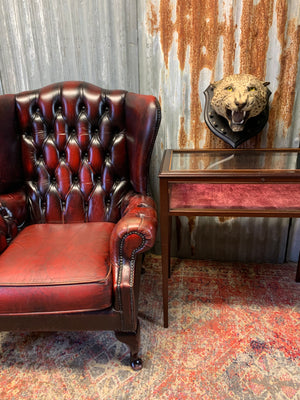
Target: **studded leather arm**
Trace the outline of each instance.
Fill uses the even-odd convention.
[[[122,305],[126,303],[126,309],[130,310],[130,315],[124,315],[124,320],[125,328],[131,324],[132,318],[135,314],[137,301],[134,288],[136,283],[135,281],[136,277],[135,264],[137,254],[147,251],[154,245],[157,228],[157,215],[154,202],[151,197],[143,195],[135,194],[125,198],[122,205],[122,217],[115,227],[112,233],[110,245],[111,262],[113,274],[115,298],[115,308],[120,311],[124,310]],[[127,306],[130,302],[130,307]]]
[[[0,197],[0,253],[2,253],[8,245],[16,236],[19,230],[24,225],[26,218],[26,196],[23,190],[7,194],[1,194]]]
[[[23,185],[23,176],[21,162],[21,149],[20,142],[16,127],[16,119],[15,96],[10,94],[0,95],[0,253],[2,253],[8,245],[11,240],[17,235],[19,229],[23,225],[26,218],[26,197],[24,191],[20,189]]]

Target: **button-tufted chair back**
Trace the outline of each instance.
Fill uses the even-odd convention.
[[[123,91],[108,91],[87,83],[74,81],[55,84],[34,91],[24,92],[16,96],[17,113],[23,166],[27,194],[30,204],[30,223],[45,223],[94,222],[103,221],[116,222],[120,217],[120,205],[125,195],[132,190],[138,193],[146,194],[150,157],[155,137],[154,128],[145,139],[145,124],[149,124],[149,115],[144,119],[145,111],[149,106],[145,96]],[[153,121],[156,116],[156,108],[153,107]],[[143,132],[143,137],[138,136]]]

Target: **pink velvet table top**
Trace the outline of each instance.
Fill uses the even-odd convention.
[[[238,209],[261,210],[300,210],[300,183],[295,183],[285,184],[277,183],[259,184],[253,183],[249,184],[221,183],[175,183],[170,185],[170,209],[187,208],[212,209]]]

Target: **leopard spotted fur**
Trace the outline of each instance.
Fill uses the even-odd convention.
[[[212,84],[214,90],[214,94],[211,101],[211,105],[215,112],[223,117],[227,120],[232,131],[237,132],[242,132],[248,119],[258,116],[268,105],[268,100],[271,93],[267,87],[270,82],[264,82],[252,75],[248,74],[235,74],[226,77]]]

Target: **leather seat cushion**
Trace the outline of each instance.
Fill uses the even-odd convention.
[[[109,243],[114,224],[107,222],[97,222],[93,223],[55,224],[41,224],[29,226],[22,230],[0,257],[0,313],[5,314],[57,313],[102,310],[112,306],[112,274],[110,266]]]

